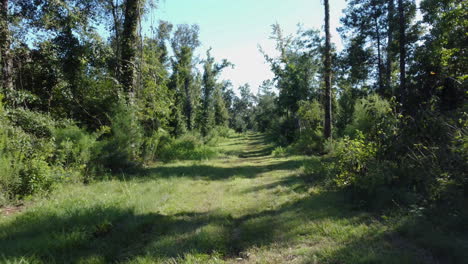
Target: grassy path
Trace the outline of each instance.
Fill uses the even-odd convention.
[[[216,160],[198,162],[188,161],[165,164],[156,164],[137,175],[85,185],[68,185],[59,189],[46,199],[35,201],[22,212],[0,217],[0,262],[5,263],[243,263],[426,263],[433,261],[425,252],[397,241],[389,235],[390,229],[366,213],[351,210],[342,196],[338,193],[326,192],[306,184],[307,179],[301,176],[301,167],[307,158],[302,156],[275,158],[270,155],[271,148],[260,135],[251,134],[221,142],[218,148],[224,154]]]

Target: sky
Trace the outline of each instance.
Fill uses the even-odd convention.
[[[158,20],[165,20],[175,24],[198,24],[200,28],[200,40],[202,45],[198,48],[197,53],[204,58],[207,49],[212,47],[212,54],[218,62],[225,58],[235,65],[235,69],[225,69],[219,79],[231,80],[235,88],[248,82],[251,86],[252,91],[256,92],[259,85],[264,81],[273,77],[272,73],[262,54],[258,50],[259,44],[268,54],[275,55],[274,41],[269,38],[271,31],[271,25],[278,22],[287,35],[296,32],[297,24],[302,24],[306,29],[313,28],[323,30],[324,14],[323,0],[161,0],[157,9],[146,17],[143,25],[148,28],[152,23],[156,27]],[[330,16],[332,39],[339,51],[343,46],[336,30],[340,25],[339,20],[342,15],[342,11],[346,6],[345,0],[330,0]]]

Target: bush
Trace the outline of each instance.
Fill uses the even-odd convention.
[[[285,148],[281,146],[278,146],[280,147],[276,147],[272,152],[272,155],[275,157],[285,157],[288,153],[286,149],[287,148]]]
[[[9,119],[16,115],[11,115],[4,110],[0,101],[0,192],[1,190],[0,201],[3,203],[13,198],[28,195],[40,191],[48,191],[52,186],[55,179],[52,176],[52,169],[48,162],[52,159],[54,149],[52,139],[46,137],[50,131],[49,125],[53,123],[49,118],[37,113],[31,113],[26,110],[21,110],[21,116],[25,116],[29,117],[34,116],[38,120],[17,118],[15,127]],[[35,130],[29,125],[35,121],[40,123],[45,120],[47,124]],[[36,137],[36,135],[26,133],[19,125],[23,126],[30,129],[41,137]]]
[[[321,157],[313,156],[309,161],[304,163],[304,174],[308,176],[314,183],[316,185],[320,185],[327,188],[331,188],[336,187],[335,177],[338,173],[336,166],[335,158],[331,156],[325,157]]]
[[[234,130],[226,126],[218,126],[214,128],[213,131],[216,131],[217,136],[224,138],[228,138],[236,136],[237,134]]]
[[[272,121],[271,128],[268,132],[269,137],[275,140],[276,143],[283,146],[288,145],[295,141],[297,137],[297,120],[292,119],[285,116],[281,116],[273,119]]]
[[[153,132],[152,136],[143,138],[143,144],[142,157],[145,162],[153,161],[157,158],[159,149],[161,148],[161,146],[170,141],[170,137],[168,132],[162,129]]]
[[[205,144],[209,145],[210,146],[216,146],[222,138],[226,138],[233,137],[237,134],[233,129],[223,126],[217,126],[211,130],[210,131],[203,139]],[[190,133],[194,133],[196,132],[192,132]]]
[[[364,135],[360,131],[356,131],[356,139],[350,139],[349,137],[345,137],[338,145],[335,153],[337,161],[337,167],[338,173],[336,178],[336,182],[339,187],[350,187],[358,191],[365,191],[369,193],[373,193],[376,187],[384,183],[382,178],[377,175],[371,174],[368,173],[372,166],[376,166],[376,158],[378,149],[376,143],[365,139]]]
[[[345,130],[345,134],[351,137],[355,137],[357,135],[357,131],[359,131],[366,135],[373,137],[376,136],[380,129],[379,125],[384,119],[388,124],[393,117],[392,109],[390,103],[376,94],[373,94],[358,100],[357,101],[354,107],[354,112],[352,116],[352,122],[346,126]]]
[[[56,126],[56,122],[49,116],[38,112],[35,112],[21,108],[17,108],[12,110],[9,110],[7,114],[10,121],[11,125],[20,128],[25,132],[39,138],[51,138],[53,134],[54,127]]]
[[[141,154],[143,142],[143,136],[141,127],[136,117],[136,110],[134,106],[123,101],[119,101],[114,108],[111,118],[110,136],[101,142],[96,150],[99,154],[96,162],[104,167],[113,171],[118,171],[138,167],[141,162]]]
[[[203,141],[200,135],[194,133],[182,135],[180,138],[172,139],[161,146],[161,148],[158,153],[158,158],[161,160],[166,162],[176,160],[201,160],[213,158],[217,155],[217,152],[208,146],[203,144]]]
[[[8,139],[5,127],[5,121],[0,115],[0,122],[1,120],[0,129],[0,205],[5,204],[8,200],[14,196],[14,190],[18,189],[21,182],[20,178],[19,173],[21,162],[21,157],[18,152],[14,153],[9,153],[7,150]],[[1,107],[0,111],[2,111]]]
[[[67,169],[77,169],[85,174],[89,167],[95,151],[96,151],[96,145],[97,135],[88,133],[85,130],[81,129],[75,125],[71,125],[61,128],[55,128],[54,133],[56,149],[56,162]]]

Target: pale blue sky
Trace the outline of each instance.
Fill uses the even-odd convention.
[[[296,24],[301,23],[306,28],[313,28],[322,29],[324,17],[323,1],[319,0],[211,0],[161,0],[158,9],[146,18],[144,25],[146,27],[151,24],[157,25],[158,19],[166,20],[174,24],[186,23],[191,24],[198,24],[200,28],[200,39],[202,44],[197,53],[203,56],[209,47],[213,48],[212,53],[218,61],[225,58],[237,66],[233,69],[225,70],[219,79],[228,79],[232,81],[235,87],[245,83],[250,83],[255,92],[262,81],[273,77],[268,65],[264,63],[264,58],[258,50],[259,44],[269,53],[274,55],[274,42],[269,39],[272,24],[278,22],[286,33],[294,33],[297,29]],[[345,0],[330,0],[331,12],[332,41],[337,45],[339,50],[342,46],[341,41],[336,31],[342,12],[346,5]]]

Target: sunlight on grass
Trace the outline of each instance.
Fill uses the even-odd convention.
[[[24,212],[9,216],[3,216],[0,221],[0,263],[60,263],[66,260],[74,260],[78,263],[102,263],[115,262],[138,263],[355,263],[417,263],[417,257],[410,250],[398,247],[388,241],[387,234],[392,232],[392,228],[374,220],[369,214],[348,209],[343,195],[309,186],[301,173],[304,160],[309,158],[299,156],[278,158],[271,156],[271,146],[265,143],[260,135],[247,135],[226,140],[217,147],[222,156],[214,160],[193,162],[189,161],[153,165],[137,175],[126,175],[122,178],[83,185],[67,185],[47,197],[32,202]]]

